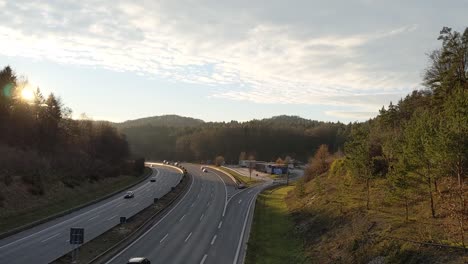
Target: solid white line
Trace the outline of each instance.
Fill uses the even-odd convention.
[[[220,229],[222,225],[223,221],[220,221],[219,226],[218,224],[218,229]]]
[[[144,233],[140,236],[134,241],[132,243],[122,250],[107,262],[106,263],[106,264],[111,262],[121,255],[121,254],[127,250],[135,244],[150,232],[162,221],[174,210],[178,207],[178,206],[185,198],[190,192],[191,189],[195,180],[196,179],[192,178],[191,184],[188,191],[185,194],[173,208],[168,212],[154,225]]]
[[[190,237],[191,237],[192,233],[192,231],[187,237],[184,242],[187,242]]]
[[[180,218],[179,222],[183,220],[184,219],[186,215],[185,214]]]
[[[166,234],[160,241],[161,244],[168,236],[168,234]]]
[[[205,254],[200,263],[201,264],[203,264],[205,261],[207,257],[207,254]]]
[[[211,243],[212,246],[216,240],[217,236],[218,235],[215,235],[212,240]]]
[[[203,219],[204,215],[203,213],[200,218],[200,221]]]
[[[41,241],[41,243],[45,242],[61,234],[59,233],[56,234],[48,238]]]
[[[250,211],[253,203],[256,199],[256,195],[254,195],[251,200],[249,204],[245,219],[243,225],[242,232],[241,230],[241,235],[239,240],[238,245],[233,263],[233,264],[237,264],[239,256],[240,250],[243,240],[246,227],[249,216]]]
[[[111,217],[106,220],[110,220],[118,216],[119,215],[115,215]]]
[[[100,216],[98,215],[97,215],[89,219],[87,220],[90,221]]]

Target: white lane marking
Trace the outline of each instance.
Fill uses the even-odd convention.
[[[59,233],[58,233],[50,237],[48,237],[48,238],[41,241],[41,243],[45,242],[53,238],[58,236],[59,235],[61,234]]]
[[[192,231],[187,237],[184,242],[187,242],[190,237],[191,237],[192,233]]]
[[[215,235],[212,240],[211,243],[212,246],[216,240],[217,236],[218,235]]]
[[[196,202],[192,203],[190,207],[193,207],[195,203]]]
[[[123,205],[123,203],[121,203],[117,205],[114,207],[118,207]]]
[[[204,264],[205,261],[207,257],[207,254],[205,254],[200,263],[200,264]]]
[[[240,204],[242,201],[242,199],[240,199],[238,203]]]
[[[160,241],[161,244],[168,236],[168,234],[166,234]]]
[[[222,225],[223,221],[220,221],[219,226],[218,224],[218,229],[220,229]]]
[[[98,215],[97,215],[89,219],[87,220],[90,221],[100,216]]]
[[[136,203],[130,207],[134,207],[138,205],[139,205],[139,203]]]
[[[132,243],[122,250],[107,262],[105,263],[107,264],[112,262],[124,252],[127,250],[139,241],[155,228],[158,224],[166,218],[172,211],[176,209],[189,193],[193,186],[193,184],[195,181],[195,179],[193,177],[189,189],[174,207],[169,211],[155,224],[144,233],[140,236],[134,241]]]
[[[236,251],[235,258],[233,262],[233,264],[237,264],[238,262],[239,255],[243,240],[246,227],[249,216],[250,211],[253,203],[256,199],[258,192],[251,198],[246,215],[243,225],[242,232],[241,230],[241,235],[239,239],[238,246]]]
[[[249,194],[254,190],[251,190],[247,193]]]
[[[227,199],[228,195],[226,182],[222,179],[223,178],[216,173],[217,172],[211,171],[216,175],[217,175],[222,182],[223,182],[225,189],[225,203],[222,216],[224,217],[225,215],[226,210],[228,201]]]
[[[203,213],[200,218],[200,221],[203,219],[204,215]]]
[[[69,241],[69,239],[68,239],[64,242],[68,243]]]
[[[197,199],[198,199],[200,195],[198,194],[196,198]]]
[[[107,219],[108,221],[118,216],[119,215],[115,215]]]
[[[186,215],[185,214],[180,218],[179,222],[183,220],[184,219]]]

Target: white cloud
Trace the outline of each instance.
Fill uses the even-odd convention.
[[[179,81],[212,85],[227,84],[238,89],[221,90],[212,96],[261,103],[347,105],[373,107],[388,103],[388,95],[396,98],[419,86],[419,68],[409,70],[393,65],[394,54],[400,48],[397,40],[407,38],[419,30],[416,22],[375,25],[364,24],[363,29],[346,30],[353,21],[341,21],[335,31],[322,29],[329,23],[326,19],[338,19],[340,15],[323,17],[335,10],[330,6],[320,9],[308,7],[318,3],[305,1],[292,7],[274,2],[263,4],[240,1],[236,4],[206,1],[202,4],[183,1],[109,1],[94,2],[53,1],[49,3],[22,1],[4,3],[0,14],[9,22],[0,25],[0,54],[48,60],[60,63],[96,66],[117,71],[134,71],[140,74],[158,76]],[[318,21],[309,21],[309,16],[302,14],[301,5],[310,12],[310,16]],[[377,49],[382,43],[386,45],[392,52]],[[402,61],[411,50],[397,54]],[[372,8],[377,3],[365,2],[366,8]]]

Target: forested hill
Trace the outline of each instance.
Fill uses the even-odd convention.
[[[156,126],[161,127],[159,126],[170,127],[193,127],[198,126],[204,124],[203,120],[186,117],[175,115],[163,115],[161,116],[156,116],[137,119],[133,120],[129,120],[121,123],[115,123],[115,126],[119,128],[123,128],[143,126]]]
[[[143,156],[149,159],[169,159],[193,161],[210,160],[219,155],[223,155],[228,162],[238,162],[240,153],[245,152],[245,156],[252,156],[259,160],[275,160],[279,157],[289,156],[306,162],[308,157],[313,154],[320,144],[327,144],[331,150],[337,151],[342,148],[349,131],[348,126],[341,123],[330,123],[310,120],[295,116],[287,116],[283,115],[261,120],[254,120],[246,122],[204,122],[200,120],[176,116],[166,116],[138,119],[138,125],[131,126],[119,124],[117,126],[127,137],[133,154]],[[169,120],[167,121],[153,122],[155,120]],[[134,121],[126,121],[127,125]]]

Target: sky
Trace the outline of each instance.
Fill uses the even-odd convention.
[[[260,119],[283,114],[294,115],[316,120],[349,122],[366,120],[377,115],[379,109],[417,89],[421,89],[422,75],[428,64],[427,54],[440,46],[437,36],[444,25],[462,32],[467,25],[468,0],[436,1],[407,1],[351,0],[347,1],[283,0],[240,0],[232,1],[210,0],[177,0],[159,1],[115,0],[81,1],[56,0],[46,1],[0,0],[0,68],[9,65],[19,74],[26,77],[30,88],[40,87],[43,92],[58,94],[76,119],[83,113],[96,120],[122,121],[155,115],[172,114],[195,117],[208,121],[220,121]]]

